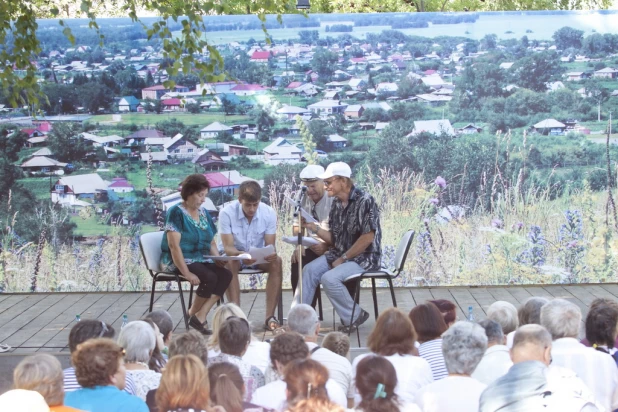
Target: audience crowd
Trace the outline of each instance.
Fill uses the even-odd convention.
[[[618,302],[609,298],[594,299],[583,319],[581,308],[568,300],[531,297],[518,308],[506,301],[493,302],[486,310],[487,317],[479,322],[458,319],[459,307],[447,300],[427,301],[416,306],[407,314],[399,308],[389,308],[382,311],[366,341],[367,350],[350,360],[350,342],[346,334],[334,331],[323,336],[317,312],[310,305],[298,304],[288,313],[286,330],[265,343],[252,335],[252,327],[241,309],[233,303],[220,305],[212,317],[212,336],[195,331],[173,334],[174,321],[166,311],[154,311],[142,319],[124,324],[117,337],[113,326],[103,321],[86,319],[76,323],[70,331],[68,343],[72,366],[63,370],[57,357],[42,352],[25,358],[13,370],[13,389],[0,396],[0,411],[107,412],[244,412],[331,412],[432,412],[599,411],[614,412],[618,410],[618,352],[615,347],[618,336]]]

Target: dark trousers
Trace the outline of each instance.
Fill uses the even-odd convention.
[[[220,297],[224,294],[232,279],[232,275],[230,271],[213,263],[209,263],[195,262],[187,266],[190,271],[200,279],[200,284],[196,290],[196,295],[203,298],[210,298],[213,294]]]
[[[294,294],[298,284],[298,263],[291,263],[291,282],[293,294]],[[310,248],[305,249],[305,254],[302,258],[302,267],[311,262],[319,257]],[[349,282],[344,284],[348,290],[351,297],[354,298],[355,290],[355,282]],[[315,308],[317,301],[317,290],[312,300],[311,306]]]

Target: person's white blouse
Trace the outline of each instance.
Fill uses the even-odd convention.
[[[268,342],[264,342],[254,339],[253,339],[242,358],[243,361],[258,368],[264,375],[270,363],[270,345]],[[209,359],[217,356],[221,353],[219,350],[209,349],[208,354]]]
[[[453,376],[448,376],[445,378],[434,382],[419,390],[416,395],[416,403],[423,412],[444,412],[448,411],[467,412],[477,412],[479,409],[479,401],[481,394],[485,389],[486,385],[471,377]]]
[[[433,382],[433,378],[432,371],[429,364],[425,359],[411,355],[402,355],[397,354],[389,356],[385,356],[394,366],[397,376],[398,382],[395,391],[399,399],[403,404],[415,402],[415,394],[422,388]],[[352,364],[354,381],[355,383],[356,371],[357,365],[363,358],[373,354],[364,354],[356,357]],[[355,404],[360,403],[360,397],[357,393],[355,396]]]
[[[250,402],[263,407],[277,411],[284,411],[287,405],[286,394],[287,384],[282,380],[276,380],[258,389],[254,392]],[[347,400],[346,395],[338,383],[331,379],[326,382],[326,389],[330,400],[346,409],[347,406]]]
[[[505,375],[513,364],[510,355],[508,347],[504,345],[495,345],[488,348],[480,362],[472,374],[472,377],[485,384],[489,385],[497,379]]]
[[[135,385],[135,395],[145,401],[147,393],[151,390],[158,388],[160,383],[161,378],[162,374],[151,370],[126,370],[127,375],[130,375]]]

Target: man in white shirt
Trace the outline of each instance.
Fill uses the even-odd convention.
[[[280,376],[283,377],[285,368],[290,362],[300,359],[305,359],[309,357],[309,349],[303,338],[300,334],[293,332],[289,332],[276,336],[271,343],[271,349],[270,356],[273,368],[277,370]],[[278,379],[256,390],[251,399],[251,403],[262,407],[279,411],[285,411],[287,406],[286,395],[287,385],[283,379]],[[327,393],[331,401],[345,408],[347,405],[346,395],[338,384],[332,379],[328,379],[326,386]]]
[[[256,181],[244,181],[239,188],[238,202],[232,202],[220,211],[219,218],[219,232],[224,253],[228,256],[237,256],[244,253],[248,253],[251,248],[262,248],[269,245],[275,245],[276,239],[277,219],[275,211],[269,206],[261,202],[262,195],[261,188]],[[282,261],[276,252],[265,257],[266,263],[255,265],[257,269],[268,273],[268,278],[266,286],[266,316],[265,327],[269,330],[273,330],[282,325],[282,319],[277,319],[274,315],[282,285]],[[226,267],[232,272],[233,277],[232,281],[226,292],[229,300],[240,306],[240,289],[238,274],[241,268],[241,261],[230,261]],[[243,265],[250,266],[254,264],[256,260],[242,260]]]
[[[352,382],[352,365],[348,359],[329,350],[321,347],[317,344],[320,327],[320,323],[317,314],[313,308],[306,304],[296,304],[290,311],[288,315],[288,326],[291,331],[298,333],[303,336],[310,352],[310,358],[320,363],[328,369],[330,378],[339,384],[344,392],[347,396],[350,407],[353,405],[353,401],[355,389]]]
[[[578,306],[564,299],[555,299],[545,304],[541,309],[541,323],[551,335],[553,340],[551,355],[553,360],[552,364],[573,370],[591,390],[597,403],[601,405],[608,411],[618,410],[618,371],[614,360],[610,355],[585,346],[579,342],[578,337],[581,320],[581,311]]]
[[[573,371],[555,365],[549,366],[552,361],[552,341],[551,336],[547,330],[538,324],[528,324],[519,328],[515,334],[512,348],[510,352],[514,364],[507,373],[490,384],[482,394],[480,400],[479,412],[506,412],[537,411],[541,410],[567,412],[596,412],[600,410],[594,403],[594,397],[582,380],[577,377]]]
[[[498,378],[506,374],[513,364],[510,355],[509,350],[505,344],[505,337],[502,331],[501,325],[490,319],[486,319],[478,323],[485,329],[485,331],[488,341],[488,347],[483,357],[471,376],[484,384],[489,385]]]

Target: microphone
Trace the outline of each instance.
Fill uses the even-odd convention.
[[[296,203],[299,203],[303,196],[307,190],[307,186],[301,186],[298,191],[297,193],[296,200],[295,198]]]

